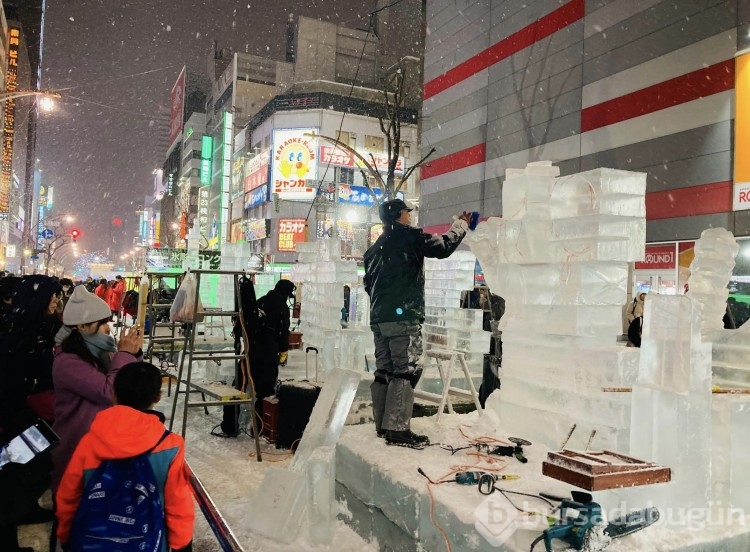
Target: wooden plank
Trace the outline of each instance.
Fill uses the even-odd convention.
[[[249,395],[228,385],[210,382],[191,382],[191,386],[199,391],[223,401],[242,400],[248,399]]]

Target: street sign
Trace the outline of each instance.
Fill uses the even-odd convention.
[[[51,239],[54,235],[54,233],[52,229],[48,228],[44,228],[40,233],[40,237],[43,239]]]

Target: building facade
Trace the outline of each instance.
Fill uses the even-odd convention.
[[[422,172],[422,208],[425,225],[440,228],[458,208],[478,210],[485,216],[502,215],[501,193],[506,167],[523,167],[529,161],[552,160],[566,175],[603,166],[647,173],[647,242],[665,247],[673,256],[664,275],[664,292],[680,292],[678,264],[692,259],[678,243],[694,241],[706,227],[725,227],[739,236],[750,236],[750,194],[744,194],[750,174],[736,174],[737,149],[748,123],[735,118],[749,95],[738,93],[748,40],[749,4],[741,0],[689,2],[611,0],[538,0],[496,3],[490,0],[464,1],[458,18],[453,0],[427,0],[422,150],[436,147],[436,158]],[[649,272],[648,256],[639,269]],[[661,284],[648,278],[651,290]]]

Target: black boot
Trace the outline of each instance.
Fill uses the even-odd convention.
[[[429,445],[429,439],[425,436],[415,434],[409,430],[399,431],[394,431],[388,430],[385,437],[387,445],[401,446],[420,450]]]

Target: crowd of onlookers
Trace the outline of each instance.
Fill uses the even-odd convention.
[[[112,319],[120,318],[126,285],[124,279],[75,282],[41,275],[15,276],[0,275],[0,457],[6,460],[0,464],[0,550],[34,552],[32,548],[19,548],[16,529],[20,524],[54,522],[49,549],[76,550],[74,518],[78,522],[84,487],[84,474],[97,467],[108,457],[124,458],[142,454],[149,458],[159,489],[165,522],[165,539],[157,550],[191,550],[194,509],[184,467],[184,443],[180,437],[165,431],[162,414],[148,409],[160,399],[161,374],[155,366],[142,362],[141,337],[137,325],[120,332],[117,340],[110,332]],[[14,459],[7,445],[26,428],[41,420],[50,426],[60,441],[54,447],[30,458]],[[43,509],[37,501],[49,488],[52,492],[54,511]]]

